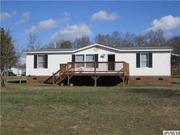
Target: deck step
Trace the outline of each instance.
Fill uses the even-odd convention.
[[[70,72],[70,68],[68,68],[68,64],[65,64],[62,68],[61,66],[61,70],[60,68],[56,73],[53,73],[48,79],[43,82],[53,84],[58,84],[64,80],[67,76],[66,72],[67,73],[69,70]]]

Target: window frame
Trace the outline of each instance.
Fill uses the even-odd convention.
[[[136,68],[153,68],[153,52],[137,52],[136,55]],[[146,55],[146,59],[144,60],[142,60],[142,55]],[[144,64],[141,63],[144,62]],[[145,67],[144,65],[145,63]]]
[[[43,68],[44,70],[46,62],[45,57],[46,57],[45,54],[38,54],[37,57],[37,68]],[[40,66],[39,57],[42,56],[43,56],[42,63],[41,61],[42,66]]]
[[[82,54],[77,54],[79,55],[75,55],[75,62],[84,62],[84,55]],[[78,56],[83,56],[83,60],[81,61],[77,61],[76,57]]]
[[[149,68],[149,52],[141,52],[140,55],[140,67],[143,68]],[[143,54],[146,58],[144,59],[142,59]],[[146,65],[143,65],[144,64]]]
[[[95,65],[93,64],[96,62],[95,58],[95,54],[86,54],[86,60],[87,64],[86,62],[86,68],[94,68]],[[87,60],[88,55],[89,56],[93,56],[93,60]],[[88,62],[92,62],[93,63],[88,63]]]
[[[77,54],[76,56],[75,54],[75,59],[76,66],[74,66],[79,68],[80,67],[84,67],[84,63],[85,57],[84,54]],[[83,60],[81,61],[77,61],[76,57],[78,56],[83,56]],[[83,63],[76,63],[77,62],[83,62]]]

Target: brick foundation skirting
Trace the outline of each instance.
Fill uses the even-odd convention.
[[[27,83],[42,83],[49,77],[51,76],[27,76]]]
[[[130,76],[129,79],[129,85],[170,85],[171,83],[171,76]],[[50,76],[27,76],[27,82],[30,83],[42,83]]]
[[[129,79],[129,85],[170,85],[171,83],[171,76],[130,76]]]

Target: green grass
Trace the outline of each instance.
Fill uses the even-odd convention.
[[[162,134],[162,130],[180,129],[180,84],[176,83],[171,87],[130,87],[126,88],[118,87],[63,87],[39,84],[37,85],[29,85],[25,84],[19,85],[9,85],[6,89],[1,91],[1,134],[4,135],[74,135],[146,135],[153,135]]]

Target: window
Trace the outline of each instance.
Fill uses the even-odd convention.
[[[86,55],[86,61],[89,62],[94,62],[95,60],[95,55]]]
[[[95,55],[86,55],[86,62],[93,62],[91,63],[86,63],[86,67],[94,67],[95,57]]]
[[[147,67],[151,68],[152,66],[152,53],[150,53],[144,52],[146,53],[142,52],[144,53],[137,53],[136,56],[136,67],[138,68],[143,67]]]
[[[48,64],[48,55],[43,54],[41,55],[34,55],[34,68],[47,68]]]
[[[84,62],[84,55],[75,55],[75,62],[81,62],[76,64],[76,67],[84,67],[84,63],[83,62]],[[82,63],[81,63],[82,62]]]
[[[86,63],[86,67],[94,67],[94,62],[96,62],[96,68],[98,68],[98,54],[87,54],[85,58],[84,56],[86,55],[81,54],[83,55],[72,55],[72,62],[75,63],[75,67],[84,67],[85,66],[84,62],[93,62],[91,63]],[[74,63],[73,66],[74,68]]]
[[[78,62],[83,62],[84,60],[84,55],[76,55],[75,57],[75,61]]]
[[[147,53],[141,53],[140,56],[140,67],[149,67],[149,54]]]
[[[44,68],[45,66],[45,55],[38,55],[37,60],[38,64],[37,65],[38,68]]]

